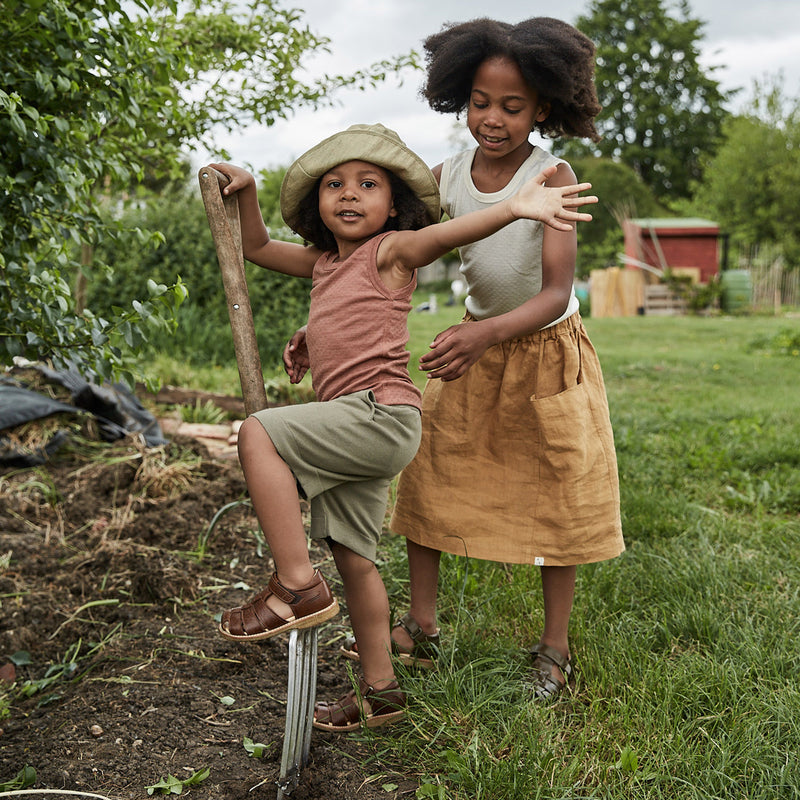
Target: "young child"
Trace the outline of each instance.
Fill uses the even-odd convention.
[[[616,458],[601,367],[580,318],[573,286],[577,234],[524,220],[460,249],[462,274],[468,285],[465,321],[440,333],[419,365],[432,378],[423,395],[422,438],[418,454],[400,477],[390,529],[406,536],[410,575],[410,610],[392,630],[394,648],[405,661],[430,666],[437,641],[436,596],[441,551],[487,560],[540,565],[544,606],[544,629],[533,649],[533,697],[551,701],[563,690],[572,671],[568,637],[577,565],[616,557],[623,551]],[[529,142],[529,133],[599,139],[592,120],[600,110],[594,87],[594,44],[572,26],[552,18],[534,18],[513,25],[484,18],[446,27],[426,40],[427,77],[423,93],[432,108],[443,113],[463,113],[477,147],[452,157],[433,170],[439,181],[443,209],[452,219],[503,203],[531,176],[556,165],[548,186],[571,184],[577,180],[568,164]],[[358,647],[353,645],[344,654],[357,659]]]
[[[226,163],[211,165],[231,179],[223,193],[238,192],[244,257],[257,265],[288,274],[313,278],[306,343],[317,402],[259,411],[244,421],[238,436],[239,456],[254,508],[273,557],[275,570],[267,588],[243,606],[224,612],[219,628],[222,635],[235,641],[258,641],[292,629],[316,626],[338,613],[338,606],[323,575],[310,564],[297,492],[311,501],[311,537],[328,540],[342,580],[354,633],[360,649],[363,676],[358,690],[333,703],[320,703],[315,710],[315,727],[339,731],[384,724],[404,715],[405,698],[396,681],[392,665],[388,597],[374,562],[391,480],[415,455],[420,435],[420,395],[408,375],[407,320],[417,270],[454,247],[487,235],[518,218],[538,219],[562,231],[589,215],[572,210],[597,198],[575,196],[589,184],[545,189],[544,184],[554,170],[545,170],[505,203],[461,219],[434,225],[440,215],[438,188],[432,172],[393,132],[380,125],[355,125],[322,141],[298,159],[287,171],[281,190],[281,212],[287,224],[313,245],[309,247],[270,239],[260,212],[253,175]]]

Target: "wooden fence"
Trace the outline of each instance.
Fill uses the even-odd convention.
[[[759,253],[746,264],[750,272],[752,285],[752,306],[755,311],[773,311],[777,314],[781,312],[783,306],[800,306],[800,272],[786,270],[782,256],[771,257],[768,253],[763,255]]]
[[[678,315],[686,313],[687,300],[665,283],[658,282],[656,277],[639,269],[628,269],[616,267],[611,267],[601,270],[593,270],[590,275],[590,303],[592,317],[620,317],[642,315]]]
[[[686,313],[686,299],[675,293],[654,275],[640,269],[611,267],[601,270],[593,270],[590,274],[589,289],[592,317],[619,317],[639,315],[672,315]],[[771,248],[741,249],[736,268],[750,273],[751,299],[745,306],[754,311],[780,313],[784,307],[800,307],[800,270],[787,270],[782,254]],[[690,273],[690,269],[674,269],[675,274]]]

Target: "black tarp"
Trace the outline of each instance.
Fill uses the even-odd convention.
[[[136,396],[123,384],[94,384],[87,381],[74,369],[57,371],[41,365],[30,365],[48,381],[64,386],[70,393],[71,405],[26,387],[22,382],[9,378],[0,378],[0,466],[31,466],[43,463],[67,438],[67,431],[58,431],[44,447],[35,452],[22,451],[12,446],[10,440],[2,435],[3,431],[33,420],[59,413],[90,414],[97,419],[101,436],[106,441],[113,441],[133,433],[140,434],[149,448],[167,443],[155,417],[143,407]]]

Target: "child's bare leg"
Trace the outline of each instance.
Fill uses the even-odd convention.
[[[393,721],[403,716],[406,703],[406,696],[399,687],[394,674],[391,651],[389,604],[384,584],[374,563],[341,544],[333,543],[331,547],[336,564],[342,578],[352,627],[356,638],[362,671],[357,688],[350,691],[341,698],[332,702],[316,702],[314,713],[314,726],[328,731],[343,731],[354,730],[362,724],[371,727]]]
[[[336,564],[342,578],[351,623],[358,647],[364,680],[377,690],[395,679],[391,656],[390,617],[388,598],[384,584],[374,563],[340,544],[334,542],[331,547]]]
[[[238,439],[238,452],[251,499],[260,525],[271,551],[279,581],[289,589],[298,589],[308,585],[314,576],[314,570],[310,562],[295,479],[287,464],[277,452],[272,441],[264,428],[255,418],[250,417],[245,420],[240,429]],[[273,595],[269,597],[267,604],[275,613],[284,618],[292,616],[290,607]]]
[[[440,558],[441,552],[421,545],[407,539],[407,549],[410,585],[410,613],[426,634],[433,634],[437,632],[437,620],[436,611]],[[396,626],[391,633],[399,647],[405,651],[411,651],[415,643],[404,628]]]
[[[556,649],[567,659],[570,655],[569,651],[568,632],[575,590],[576,566],[558,567],[541,567],[541,573],[544,607],[544,630],[540,642]],[[555,665],[553,669],[556,676],[564,678],[559,668]]]

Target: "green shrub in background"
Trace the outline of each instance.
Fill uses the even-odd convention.
[[[149,281],[136,304],[99,318],[86,307],[83,280],[72,286],[75,273],[109,273],[114,267],[95,258],[97,245],[133,233],[120,224],[117,202],[138,189],[180,177],[188,154],[200,147],[218,149],[215,139],[220,133],[256,123],[266,127],[301,107],[313,109],[332,105],[338,89],[375,87],[389,76],[417,65],[417,53],[384,59],[348,75],[328,74],[308,81],[305,62],[316,53],[328,51],[329,40],[310,31],[298,9],[282,9],[276,0],[252,0],[246,3],[161,0],[51,0],[12,0],[2,3],[4,37],[0,57],[0,361],[6,365],[14,357],[51,361],[56,367],[73,366],[94,378],[124,379],[129,385],[142,376],[131,369],[155,327],[174,330],[175,312],[185,298],[184,287]],[[143,228],[137,232],[142,245],[148,245],[156,233]]]
[[[158,249],[145,249],[132,242],[108,242],[98,248],[99,256],[114,267],[113,282],[98,281],[89,285],[87,305],[97,315],[111,314],[112,307],[129,305],[132,300],[141,295],[149,276],[162,283],[171,283],[180,275],[190,294],[178,313],[178,328],[174,335],[155,333],[144,356],[160,351],[195,365],[224,365],[232,362],[234,354],[227,308],[217,259],[199,191],[190,185],[181,191],[150,199],[124,212],[126,225],[160,232],[164,240]],[[279,364],[286,341],[296,329],[306,321],[309,301],[310,281],[282,275],[245,264],[261,359],[265,366]]]
[[[624,241],[621,219],[625,217],[669,216],[669,212],[662,207],[638,175],[628,166],[603,158],[578,158],[571,163],[579,181],[589,181],[592,185],[591,193],[598,196],[599,202],[589,210],[593,221],[577,225],[578,261],[575,274],[579,278],[587,278],[591,270],[619,264],[618,253],[623,251]]]

